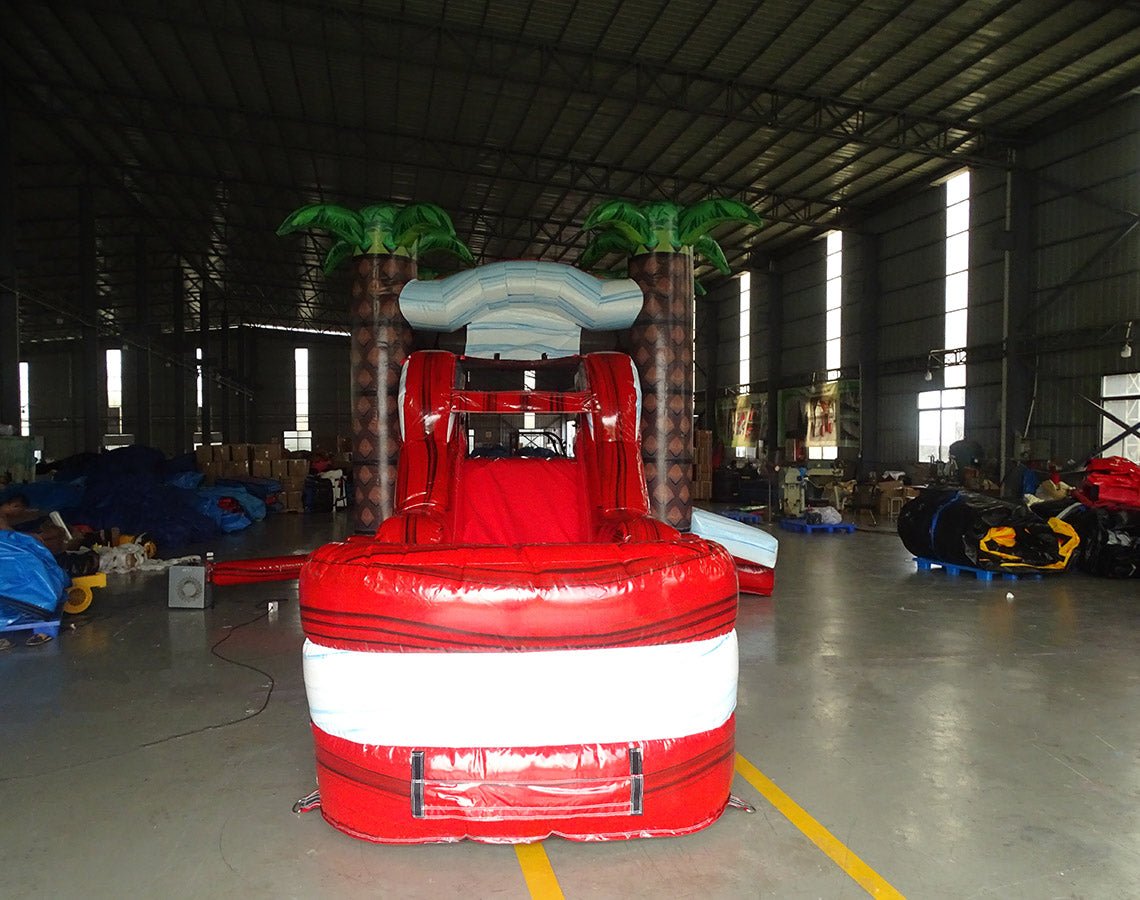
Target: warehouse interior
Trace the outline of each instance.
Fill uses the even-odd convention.
[[[12,895],[523,896],[1077,896],[1140,896],[1140,671],[1136,593],[1140,481],[1107,538],[1134,567],[1109,578],[1074,563],[1041,577],[917,569],[899,521],[923,485],[953,486],[1010,506],[1053,484],[1080,492],[1093,458],[1140,462],[1140,355],[1132,354],[1140,286],[1140,4],[1052,0],[577,0],[573,3],[301,0],[186,3],[0,0],[0,423],[0,489],[19,494],[102,451],[145,446],[213,477],[275,475],[301,460],[354,471],[350,266],[325,271],[326,231],[276,232],[304,204],[438,204],[474,262],[430,250],[417,261],[423,281],[517,259],[579,266],[594,237],[587,219],[606,200],[693,206],[716,196],[743,203],[764,223],[726,222],[713,231],[731,275],[707,255],[694,257],[692,426],[714,449],[692,472],[696,507],[748,514],[780,542],[772,596],[740,593],[735,796],[745,804],[694,835],[630,841],[543,841],[539,855],[489,844],[370,845],[291,807],[315,786],[296,581],[212,587],[210,609],[169,609],[166,572],[111,573],[83,613],[64,617],[55,640],[0,651],[0,778],[12,810],[0,826]],[[352,495],[314,506],[297,481],[295,507],[183,545],[158,543],[161,557],[211,553],[221,561],[306,553],[359,532]],[[851,531],[782,530],[821,506],[834,508]],[[625,277],[624,255],[590,253],[592,274]],[[613,331],[582,331],[582,352],[623,348]],[[453,331],[415,347],[462,351],[464,335]]]

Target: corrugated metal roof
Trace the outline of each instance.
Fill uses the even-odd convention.
[[[321,0],[144,0],[30,3],[0,0],[0,71],[9,90],[16,139],[20,285],[63,306],[75,296],[79,267],[76,219],[81,184],[92,184],[100,254],[97,273],[113,314],[127,322],[133,313],[136,235],[146,234],[151,296],[167,297],[176,259],[217,282],[233,319],[280,322],[301,315],[332,324],[343,315],[343,283],[318,271],[326,244],[319,238],[277,239],[272,233],[286,213],[302,203],[430,200],[450,211],[461,235],[484,260],[526,255],[574,262],[586,241],[579,228],[591,207],[610,196],[690,202],[719,192],[745,199],[771,221],[763,231],[726,228],[723,243],[730,262],[739,267],[753,250],[775,251],[863,213],[867,207],[964,164],[1001,165],[1005,147],[1058,117],[1091,111],[1140,85],[1140,9],[1137,4],[1018,0],[583,0],[574,3]]]

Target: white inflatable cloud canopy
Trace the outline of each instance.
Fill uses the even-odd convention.
[[[549,262],[520,260],[489,264],[435,281],[411,281],[400,294],[400,309],[413,328],[434,331],[454,331],[467,325],[466,356],[522,360],[571,356],[580,353],[580,330],[609,330],[630,327],[640,310],[644,299],[638,284],[630,279],[601,280],[570,266]]]

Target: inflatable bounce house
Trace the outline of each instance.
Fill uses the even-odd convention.
[[[400,843],[444,841],[526,842],[556,834],[577,841],[688,834],[717,820],[728,802],[734,764],[734,724],[738,671],[735,625],[739,587],[770,593],[777,546],[769,534],[692,508],[646,475],[651,464],[663,481],[684,449],[659,430],[647,446],[646,414],[688,416],[682,427],[691,450],[691,324],[681,332],[688,346],[677,346],[669,329],[644,320],[651,301],[636,280],[602,281],[566,265],[520,261],[481,266],[438,281],[412,281],[396,286],[368,256],[359,261],[354,297],[371,297],[354,338],[354,364],[372,372],[360,378],[375,471],[358,480],[357,505],[379,522],[374,531],[321,547],[303,561],[272,560],[216,566],[215,583],[262,579],[299,571],[305,681],[315,742],[320,808],[326,820],[346,833],[372,841]],[[635,352],[582,352],[583,330],[637,332],[654,348],[639,367]],[[410,340],[435,332],[462,336],[462,350],[412,349]],[[674,386],[661,383],[675,355],[690,374]],[[692,284],[689,259],[680,314],[691,322]],[[400,321],[377,328],[375,313],[394,294],[385,314]],[[386,461],[395,460],[393,485],[384,487]],[[397,447],[390,458],[375,450],[380,444]]]

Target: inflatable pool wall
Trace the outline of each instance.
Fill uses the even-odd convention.
[[[398,398],[403,442],[397,473],[395,513],[371,536],[320,547],[304,565],[300,578],[305,680],[312,722],[322,814],[335,827],[366,840],[396,843],[443,841],[526,842],[556,834],[577,841],[688,834],[715,822],[726,806],[733,774],[737,660],[737,578],[732,556],[722,547],[651,518],[638,436],[638,377],[628,355],[604,353],[527,363],[526,368],[573,367],[576,382],[570,392],[468,390],[468,369],[519,363],[469,360],[438,350],[408,356]],[[560,413],[577,419],[574,455],[557,459],[469,457],[464,413]]]

